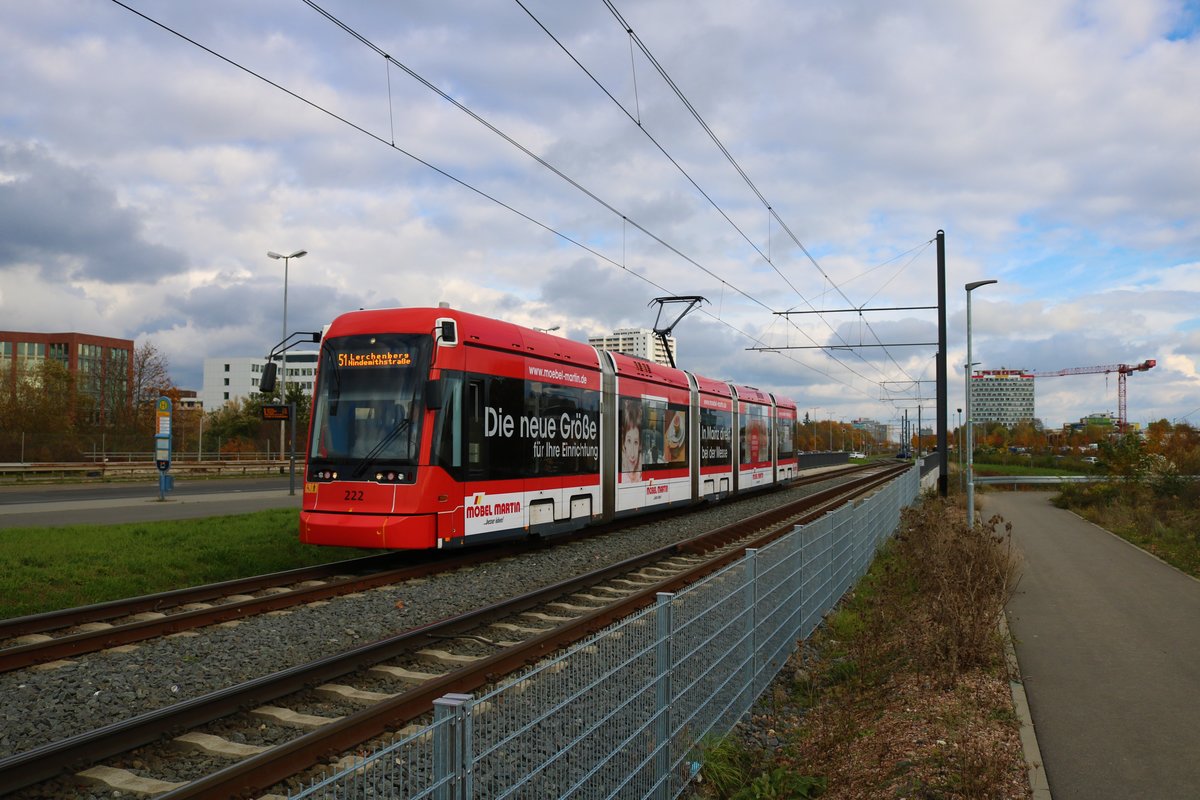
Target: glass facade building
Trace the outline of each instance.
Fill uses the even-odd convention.
[[[1025,370],[998,369],[973,372],[971,383],[971,416],[976,423],[995,422],[1011,427],[1021,422],[1031,422],[1035,417],[1035,403],[1034,376]]]

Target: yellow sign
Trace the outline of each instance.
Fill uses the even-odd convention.
[[[397,353],[387,352],[385,353],[339,353],[337,360],[339,367],[402,366],[412,365],[410,353]]]

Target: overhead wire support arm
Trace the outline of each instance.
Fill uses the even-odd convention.
[[[939,342],[914,342],[912,343],[890,343],[839,345],[820,345],[798,346],[785,345],[781,346],[765,346],[744,348],[749,351],[774,351],[811,349],[824,350],[852,350],[862,348],[892,347],[911,346],[915,347],[932,346],[937,346]]]
[[[785,346],[751,347],[746,349],[752,351],[775,351],[801,349],[834,350],[852,350],[860,348],[876,347],[939,346],[940,342],[885,343],[880,342],[873,344],[862,343],[855,345],[844,344],[834,345]],[[863,307],[842,309],[795,311],[791,310],[772,312],[778,316],[785,316],[811,314],[853,313],[861,314],[870,311],[937,310],[940,306],[918,306],[867,308]]]
[[[793,310],[772,312],[779,316],[785,316],[809,314],[852,313],[857,313],[883,311],[924,310],[934,310],[940,308],[936,306],[916,306],[898,307],[862,308],[835,309],[823,310],[791,311]]]
[[[676,367],[674,356],[669,344],[669,336],[673,330],[685,316],[701,303],[708,302],[703,296],[695,295],[691,296],[670,296],[653,298],[648,305],[659,304],[659,308],[654,326],[654,332],[660,339],[672,368]],[[668,303],[682,304],[687,303],[686,308],[676,316],[673,322],[665,326],[661,325],[663,312]]]

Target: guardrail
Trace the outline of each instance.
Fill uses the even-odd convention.
[[[101,480],[153,476],[158,471],[154,460],[141,461],[7,463],[0,463],[0,482],[32,482],[68,479]],[[290,468],[287,460],[253,460],[172,461],[170,471],[172,475],[207,476],[229,476],[282,474]]]
[[[985,484],[1041,485],[1071,483],[1078,483],[1109,482],[1118,479],[1113,476],[1095,476],[1062,475],[1058,476],[975,476],[973,481],[976,485]]]

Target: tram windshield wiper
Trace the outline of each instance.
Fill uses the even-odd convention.
[[[390,444],[405,430],[409,427],[410,420],[405,418],[392,428],[362,459],[352,471],[351,478],[358,478],[380,454]]]

